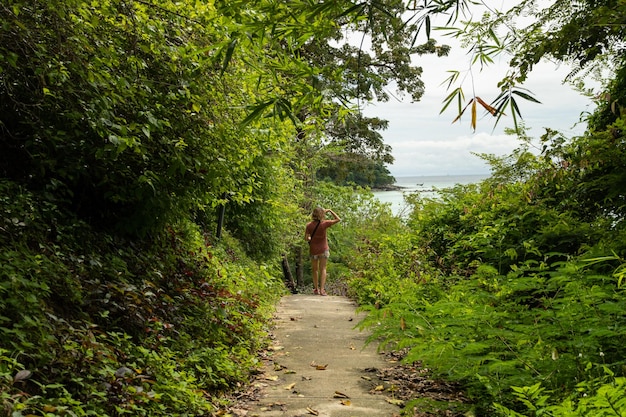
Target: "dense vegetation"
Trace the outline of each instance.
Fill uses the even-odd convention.
[[[626,415],[625,316],[625,234],[621,198],[610,198],[621,182],[621,174],[597,178],[613,160],[624,160],[624,146],[611,147],[612,156],[589,152],[608,132],[596,132],[549,151],[536,157],[523,148],[506,160],[498,160],[492,177],[478,185],[457,187],[442,192],[440,201],[410,197],[413,210],[403,233],[366,235],[350,257],[353,274],[350,287],[353,294],[370,314],[361,326],[371,328],[384,345],[395,349],[408,348],[407,362],[422,361],[435,377],[459,382],[474,401],[477,414],[578,416],[597,415]]]
[[[408,53],[434,53],[434,43],[412,47],[408,28],[399,17],[404,7],[391,1],[387,10],[366,6],[354,8],[350,2],[315,3],[307,1],[156,1],[8,0],[0,5],[0,392],[2,415],[147,415],[209,415],[219,408],[223,392],[245,382],[256,365],[256,353],[267,341],[267,321],[275,300],[285,292],[280,261],[300,249],[302,226],[315,202],[315,173],[336,158],[365,158],[374,167],[391,161],[390,150],[376,131],[385,127],[384,120],[362,118],[350,108],[353,100],[387,99],[386,84],[395,79],[399,89],[418,100],[423,90],[418,68],[409,61]],[[369,53],[340,41],[346,32],[369,33],[376,50]],[[380,26],[367,26],[368,19]]]
[[[442,192],[438,200],[409,196],[407,201],[412,210],[402,230],[365,232],[357,238],[350,260],[350,292],[370,314],[361,325],[374,331],[373,339],[388,348],[407,349],[406,362],[422,362],[435,378],[458,382],[473,401],[473,405],[441,405],[442,410],[469,410],[476,415],[531,416],[626,416],[626,316],[626,231],[625,227],[626,153],[624,106],[624,18],[626,11],[623,2],[555,2],[546,9],[538,8],[535,1],[521,1],[507,13],[491,13],[450,32],[473,45],[474,62],[487,64],[503,51],[511,52],[510,71],[500,84],[503,93],[489,106],[481,102],[475,92],[464,108],[462,87],[455,88],[443,104],[447,106],[459,99],[458,114],[472,106],[472,126],[476,123],[477,102],[499,119],[504,112],[519,117],[518,98],[535,99],[519,86],[542,57],[575,64],[569,79],[580,84],[580,75],[602,74],[604,89],[594,113],[584,118],[588,130],[580,137],[568,138],[548,128],[542,138],[527,138],[522,125],[515,124],[521,147],[509,156],[482,155],[492,168],[492,176],[478,185],[458,186]],[[515,18],[526,15],[536,18],[527,28],[519,28]],[[460,73],[454,73],[449,83],[457,82]]]
[[[344,220],[334,234],[331,280],[345,279],[350,293],[370,314],[364,323],[385,346],[409,349],[407,361],[422,360],[435,377],[458,381],[467,392],[477,415],[626,415],[624,345],[625,208],[624,71],[623,53],[625,5],[619,1],[557,2],[545,10],[526,0],[504,13],[492,13],[451,28],[468,5],[465,1],[402,2],[298,1],[156,1],[9,0],[0,5],[0,397],[4,416],[211,415],[222,405],[223,393],[245,383],[257,364],[256,353],[267,341],[267,325],[274,302],[285,292],[280,261],[301,252],[301,228],[313,204],[334,207]],[[344,189],[319,181],[320,176],[347,183],[387,181],[390,150],[379,135],[386,121],[361,117],[353,103],[389,99],[389,82],[418,101],[424,88],[412,59],[427,53],[446,55],[448,48],[420,35],[431,35],[431,16],[449,14],[448,31],[473,46],[473,63],[488,64],[498,52],[511,54],[511,71],[500,84],[503,93],[488,106],[473,93],[466,104],[461,86],[454,89],[443,106],[458,102],[458,113],[471,104],[475,127],[477,102],[500,120],[505,110],[516,119],[521,114],[516,98],[534,99],[519,86],[543,57],[577,64],[572,76],[602,72],[605,92],[582,137],[566,138],[550,130],[541,138],[541,152],[530,152],[533,141],[517,128],[521,149],[507,157],[486,156],[494,175],[477,186],[455,187],[433,201],[410,196],[411,215],[400,220],[362,189]],[[345,35],[367,36],[370,52],[342,41]],[[516,29],[515,17],[535,16],[527,28]],[[453,72],[450,86],[463,77]]]

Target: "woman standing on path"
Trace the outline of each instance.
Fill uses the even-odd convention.
[[[312,263],[312,273],[314,289],[314,294],[327,295],[324,288],[326,280],[326,267],[329,256],[329,248],[327,238],[327,228],[337,223],[341,220],[338,215],[331,210],[318,207],[313,210],[312,215],[313,220],[306,225],[305,234],[305,239],[309,244],[309,252]],[[331,220],[325,220],[326,213],[330,213],[334,218]]]

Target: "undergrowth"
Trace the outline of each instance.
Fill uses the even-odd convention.
[[[219,404],[220,393],[246,381],[250,372],[257,367],[256,352],[266,343],[267,329],[273,305],[284,289],[278,270],[270,266],[257,264],[248,259],[235,241],[226,235],[218,242],[185,217],[155,235],[132,239],[96,231],[52,203],[5,181],[0,186],[0,395],[2,415],[13,416],[134,416],[209,415]]]
[[[626,229],[618,213],[623,207],[620,199],[612,209],[608,200],[585,207],[576,193],[584,185],[571,180],[572,172],[552,172],[553,167],[525,154],[523,158],[513,160],[513,164],[533,160],[532,166],[518,167],[515,172],[526,171],[522,178],[508,176],[510,165],[502,163],[491,178],[478,185],[458,186],[441,192],[438,199],[421,199],[417,194],[409,198],[413,210],[402,232],[393,234],[370,232],[347,258],[352,272],[349,291],[368,314],[359,327],[373,330],[372,342],[380,343],[383,349],[409,349],[405,359],[408,363],[421,362],[433,378],[458,382],[472,402],[474,415],[533,416],[626,416],[624,381],[626,374],[626,303],[624,279]],[[588,163],[582,172],[589,176]]]

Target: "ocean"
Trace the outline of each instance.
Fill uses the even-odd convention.
[[[395,215],[401,215],[407,210],[403,197],[405,193],[419,192],[426,197],[436,197],[436,193],[435,188],[439,189],[452,187],[457,184],[468,184],[477,183],[484,179],[489,178],[487,173],[482,175],[456,175],[434,176],[418,176],[396,177],[396,186],[402,187],[402,190],[384,191],[377,191],[373,192],[374,196],[380,201],[384,203],[390,203],[392,211]]]

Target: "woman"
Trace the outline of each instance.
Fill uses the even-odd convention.
[[[313,210],[312,215],[313,220],[306,225],[305,234],[305,239],[309,244],[309,252],[312,263],[312,273],[314,289],[314,294],[326,296],[325,288],[326,276],[326,267],[329,256],[329,248],[327,238],[327,228],[337,223],[341,220],[338,215],[330,209],[325,209],[318,207]],[[325,216],[329,213],[333,216],[333,220],[325,220]]]

